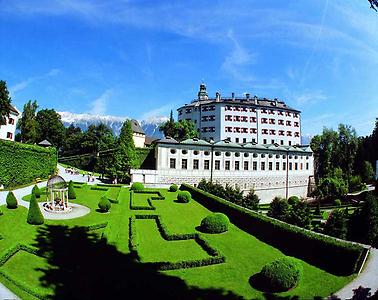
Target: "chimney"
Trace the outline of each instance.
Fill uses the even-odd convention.
[[[256,95],[252,98],[254,99],[254,104],[257,105],[258,103],[258,99]]]
[[[274,98],[275,105],[276,107],[278,103],[278,99],[276,98]]]
[[[216,100],[218,103],[221,99],[221,94],[218,92],[216,92]]]
[[[236,93],[232,92],[232,101],[236,100],[235,99],[235,94]]]
[[[248,93],[246,93],[246,99],[249,100],[250,96],[250,94]]]

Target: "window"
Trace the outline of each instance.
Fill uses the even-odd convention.
[[[267,139],[263,139],[263,144],[267,144]]]
[[[293,169],[298,170],[298,163],[295,163],[295,166],[294,164],[295,168]]]
[[[283,145],[284,145],[284,141],[282,140],[280,140],[280,144]]]
[[[269,119],[269,124],[275,124],[275,119]]]
[[[239,143],[239,138],[235,138],[235,142],[238,143]]]
[[[270,171],[273,169],[273,163],[271,162],[269,162],[268,167]]]
[[[7,132],[7,139],[13,139],[13,133],[9,132]]]
[[[291,126],[291,121],[286,121],[286,126]]]
[[[306,170],[309,170],[309,163],[306,163]]]
[[[198,159],[194,159],[193,162],[193,169],[198,170],[199,168],[199,160]]]
[[[227,152],[226,151],[225,156],[230,157],[231,155],[231,153],[229,152]]]
[[[282,170],[283,169],[285,172],[286,168],[286,162],[283,162]]]
[[[278,125],[284,125],[284,120],[280,119],[278,121]]]
[[[269,129],[269,134],[271,135],[275,135],[276,133],[276,131],[271,129],[270,131]]]
[[[210,161],[208,160],[204,160],[204,170],[209,170],[210,168]]]
[[[290,161],[289,166],[289,170],[292,170],[292,163]]]
[[[9,118],[8,123],[8,124],[13,125],[14,125],[15,121],[14,123],[15,120],[13,118]]]
[[[250,122],[252,123],[256,123],[257,119],[256,117],[250,117]]]
[[[225,161],[225,170],[230,170],[230,161]]]
[[[235,157],[240,157],[240,152],[235,152]]]
[[[257,169],[257,162],[255,161],[253,161],[252,167],[253,165],[253,170],[256,171]]]
[[[292,132],[291,131],[287,131],[286,135],[288,136],[292,136]]]
[[[252,133],[256,134],[257,132],[257,128],[250,128],[250,133]]]
[[[243,138],[243,143],[246,143],[246,138]]]
[[[182,154],[184,154],[184,155],[188,153],[188,151],[184,149],[183,151],[182,149]]]
[[[244,170],[248,171],[249,165],[248,161],[244,161]]]
[[[261,162],[261,170],[264,171],[265,169],[265,162]]]
[[[182,159],[181,168],[183,169],[187,169],[187,159]]]
[[[232,121],[232,115],[225,115],[225,121]]]
[[[271,144],[274,144],[275,142],[275,140],[273,138],[271,141]]]
[[[279,162],[276,162],[276,170],[278,171],[280,169],[279,166]]]
[[[170,167],[171,169],[175,169],[176,167],[176,159],[172,158],[170,160]]]
[[[221,152],[217,151],[216,153],[215,151],[215,156],[220,156],[221,154]]]
[[[189,112],[190,114],[192,110],[190,109],[186,109],[185,111],[188,115]]]
[[[266,118],[262,118],[261,121],[262,124],[267,124],[268,123],[268,119]]]
[[[290,145],[292,145],[292,142],[290,141],[287,143]]]
[[[194,155],[198,155],[199,153],[198,149],[197,151],[196,149],[193,153]]]
[[[204,154],[205,156],[209,156],[210,154],[210,152],[209,151],[205,151]]]
[[[254,137],[252,140],[252,143],[256,143],[256,139]]]
[[[240,168],[240,162],[239,161],[235,161],[235,170],[239,170]]]
[[[215,170],[220,170],[220,160],[215,160]]]
[[[294,127],[299,127],[299,122],[294,122]]]
[[[179,110],[179,115],[182,115],[182,110]]]
[[[176,149],[170,149],[170,153],[172,154],[176,154]]]

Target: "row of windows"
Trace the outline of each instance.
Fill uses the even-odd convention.
[[[202,116],[201,120],[202,122],[211,121],[215,121],[215,115],[210,115],[208,116]]]
[[[225,121],[244,122],[248,122],[255,123],[257,122],[257,117],[249,117],[249,120],[247,116],[239,116],[225,115]],[[275,119],[261,118],[261,123],[264,124],[276,124],[276,120]],[[278,121],[278,125],[285,125],[285,124],[284,120],[280,119]],[[293,123],[289,120],[286,121],[286,126],[291,126],[292,124]],[[294,127],[299,127],[299,122],[294,122]],[[214,115],[214,119],[215,121],[215,117]]]
[[[273,162],[268,162],[268,164],[265,162],[260,162],[260,169],[258,170],[264,171],[266,170],[273,171],[273,166],[275,166],[275,171],[286,170],[286,166],[287,166],[286,162],[276,162],[274,165]],[[295,171],[304,169],[309,170],[309,163],[300,163],[294,162],[296,163],[289,162],[288,167],[289,165],[289,170],[295,170]],[[200,164],[198,159],[193,159],[192,166],[194,170],[199,170]],[[181,169],[188,169],[188,159],[181,159]],[[203,170],[210,170],[210,160],[203,160]],[[214,170],[220,170],[221,164],[221,160],[214,160]],[[170,169],[176,169],[176,159],[171,157],[170,162]],[[244,171],[248,171],[250,168],[250,162],[244,161],[242,165]],[[224,163],[224,170],[231,170],[231,161],[227,160]],[[234,170],[241,170],[241,161],[234,161]],[[257,172],[258,168],[258,162],[253,160],[252,165],[252,170]]]
[[[249,128],[249,130],[245,127],[234,127],[226,126],[225,128],[225,132],[228,133],[247,133],[256,134],[257,132],[257,128]],[[276,135],[276,130],[272,129],[261,129],[261,133],[263,134]],[[284,130],[279,130],[278,133],[279,136],[284,136],[285,134]],[[286,136],[292,136],[292,131],[286,131]],[[298,132],[294,132],[294,137],[299,137],[300,135],[300,133]]]
[[[214,111],[215,109],[215,105],[212,105],[208,106],[202,106],[202,111]]]
[[[280,115],[293,116],[294,118],[298,118],[298,113],[286,112],[285,112],[278,110],[277,111],[272,109],[261,109],[261,113],[275,115],[277,112],[277,115]],[[254,108],[249,108],[245,106],[240,106],[226,105],[225,107],[225,111],[231,111],[252,112],[256,112],[256,109]]]
[[[234,157],[240,157],[242,154],[245,158],[250,157],[251,153],[243,152],[245,153],[237,152],[230,152],[229,151],[225,152],[225,157],[231,157],[233,153]],[[263,153],[259,155],[263,158],[267,156],[270,158],[279,158],[282,156],[283,159],[287,159],[285,154],[274,154],[276,155]],[[300,157],[306,157],[306,159],[309,159],[309,156],[307,156],[289,155],[289,159],[297,159]],[[193,150],[193,155],[200,155],[202,151],[197,150]],[[181,153],[185,155],[187,155],[189,150],[183,149],[182,148]],[[178,150],[174,149],[170,149],[170,153],[172,154],[176,154]],[[210,151],[203,151],[204,156],[208,156],[211,154]],[[214,154],[216,156],[221,156],[222,152],[218,151],[215,151]],[[255,158],[259,156],[256,152],[251,155]]]
[[[202,127],[201,130],[203,132],[215,132],[215,127]]]

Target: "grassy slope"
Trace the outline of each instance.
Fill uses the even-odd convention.
[[[185,280],[187,284],[204,288],[220,288],[232,291],[246,298],[262,297],[262,293],[251,288],[248,281],[251,276],[259,272],[263,265],[283,255],[280,251],[258,240],[252,236],[231,225],[229,232],[215,235],[203,234],[213,247],[217,248],[226,256],[227,262],[223,264],[191,269],[183,269],[163,272],[169,275],[177,276]],[[171,233],[188,233],[195,232],[202,219],[211,212],[195,201],[185,204],[175,202],[177,193],[162,191],[167,200],[152,200],[157,211],[129,211],[129,190],[123,187],[119,194],[120,204],[113,204],[109,214],[101,214],[96,212],[98,200],[106,192],[91,190],[86,186],[81,189],[76,189],[77,198],[74,202],[91,207],[91,214],[77,219],[62,221],[46,221],[47,224],[55,224],[73,226],[85,226],[108,221],[109,225],[105,230],[109,243],[116,245],[117,249],[124,253],[128,253],[128,217],[132,214],[159,214]],[[182,244],[175,242],[169,242],[162,240],[153,221],[149,220],[137,220],[137,227],[140,246],[140,254],[148,261],[161,261],[165,259],[193,259],[202,257],[203,252],[194,241],[186,241]],[[304,269],[304,276],[299,286],[293,290],[281,295],[299,295],[303,298],[309,298],[315,295],[325,296],[336,291],[348,282],[352,277],[339,277],[335,276],[302,262]],[[0,255],[9,247],[20,241],[27,244],[32,244],[38,227],[28,225],[26,221],[27,209],[20,207],[15,210],[9,210],[2,206],[4,215],[0,217],[0,233],[4,238],[0,243]],[[1,268],[12,268],[12,272],[21,279],[25,277],[26,272],[36,279],[40,276],[35,269],[36,264],[46,268],[45,262],[41,259],[31,262],[29,254],[22,253],[17,255],[8,262]],[[33,299],[2,278],[1,281],[23,298]],[[135,194],[143,198],[147,196]]]

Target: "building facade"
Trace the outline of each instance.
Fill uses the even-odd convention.
[[[131,124],[133,132],[133,139],[135,147],[140,148],[141,148],[145,147],[146,137],[144,130],[141,127],[138,121],[133,119],[131,120]]]
[[[0,139],[14,141],[15,139],[15,135],[17,122],[20,114],[16,108],[12,106],[11,107],[10,117],[6,117],[6,124],[4,125],[0,125]]]
[[[180,184],[184,182],[189,184],[196,185],[203,179],[209,180],[224,185],[228,184],[234,187],[238,187],[246,193],[254,189],[263,202],[270,202],[275,196],[288,197],[292,195],[306,197],[311,190],[313,182],[313,154],[309,146],[282,146],[277,144],[267,145],[248,143],[242,145],[225,140],[212,143],[198,139],[190,139],[179,143],[172,139],[164,139],[157,142],[155,150],[156,166],[155,170],[131,170],[132,182],[141,182],[155,184],[169,184],[173,183]]]
[[[253,142],[259,144],[297,145],[301,144],[301,124],[300,111],[294,109],[290,107],[283,102],[276,99],[271,100],[255,96],[251,98],[247,93],[244,98],[237,97],[233,94],[228,98],[221,97],[220,93],[216,93],[215,98],[209,98],[207,93],[205,84],[201,84],[197,99],[193,100],[190,104],[186,104],[178,109],[178,120],[191,120],[196,124],[197,130],[200,138],[208,141],[212,140],[217,141],[228,139],[235,143],[244,143]]]

